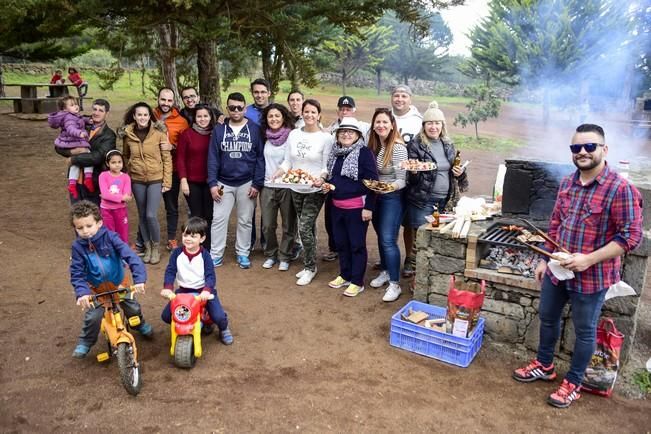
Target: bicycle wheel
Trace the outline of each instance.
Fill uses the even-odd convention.
[[[141,388],[142,384],[140,368],[135,362],[132,345],[124,342],[118,344],[117,357],[121,380],[128,393],[134,396],[138,394]]]
[[[194,345],[193,336],[189,335],[182,336],[178,336],[176,341],[174,353],[174,362],[177,367],[184,368],[191,368],[195,365],[196,359],[194,352]]]

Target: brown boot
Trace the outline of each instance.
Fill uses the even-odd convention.
[[[152,243],[148,241],[147,241],[145,242],[144,243],[144,254],[143,259],[142,257],[144,263],[149,263],[151,262],[152,254]]]
[[[150,264],[158,264],[160,261],[160,243],[156,242],[153,242],[151,248],[151,253]]]

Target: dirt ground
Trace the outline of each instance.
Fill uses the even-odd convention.
[[[130,397],[120,385],[116,363],[98,364],[94,356],[105,348],[102,337],[87,359],[79,361],[71,358],[83,314],[74,302],[68,278],[69,248],[74,235],[69,225],[63,160],[51,150],[55,133],[44,122],[24,121],[0,113],[0,153],[2,162],[0,202],[5,204],[0,214],[0,261],[3,265],[0,309],[3,350],[0,354],[0,430],[4,432],[104,432],[121,431],[144,432],[397,432],[648,432],[651,403],[647,400],[628,400],[617,394],[608,400],[587,394],[568,410],[557,410],[545,404],[545,398],[558,384],[518,384],[510,378],[511,371],[525,360],[513,350],[487,342],[469,368],[459,368],[391,347],[388,343],[390,317],[411,298],[405,293],[396,303],[382,303],[382,291],[369,288],[358,298],[348,299],[326,285],[337,273],[337,263],[319,262],[319,273],[311,286],[297,287],[293,275],[302,268],[295,262],[288,273],[261,269],[262,253],[253,253],[251,270],[241,270],[235,265],[231,227],[225,265],[217,270],[219,294],[230,318],[236,343],[228,348],[209,336],[204,343],[204,356],[191,371],[174,368],[168,355],[169,331],[159,317],[164,301],[158,295],[168,254],[159,265],[149,267],[148,293],[140,297],[146,319],[156,328],[153,341],[137,340],[144,367],[144,385],[139,397]],[[471,194],[490,194],[497,166],[507,155],[469,150]],[[523,117],[536,115],[511,112],[485,127],[488,133],[518,136]],[[369,229],[370,262],[378,258],[374,232]],[[323,224],[319,224],[319,254],[325,253]],[[131,208],[131,230],[135,232],[137,213]],[[113,126],[125,107],[114,109]],[[536,132],[539,143],[547,140]]]

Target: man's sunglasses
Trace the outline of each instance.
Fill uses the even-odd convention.
[[[596,143],[586,143],[584,144],[576,144],[570,145],[570,149],[573,154],[577,154],[582,151],[580,150],[585,147],[586,152],[590,153],[594,152],[597,148],[597,147],[604,146],[604,144]]]
[[[244,106],[236,105],[228,105],[227,107],[229,111],[234,112],[240,112],[244,110]]]

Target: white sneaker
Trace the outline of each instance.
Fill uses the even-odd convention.
[[[290,265],[289,262],[283,261],[282,260],[279,264],[278,270],[281,271],[286,271],[288,270]]]
[[[398,299],[402,292],[400,287],[398,283],[391,282],[388,287],[382,299],[385,302],[392,302]]]
[[[386,284],[386,283],[390,281],[390,277],[387,271],[383,269],[377,277],[370,282],[370,285],[374,288],[379,288]]]
[[[267,258],[262,265],[263,268],[267,269],[271,269],[276,262],[276,260],[272,258]]]
[[[300,279],[307,270],[305,269],[302,270],[295,274],[295,277],[298,279]]]
[[[297,280],[296,284],[300,286],[304,286],[310,284],[314,277],[316,276],[317,272],[316,270],[313,271],[305,269],[303,273],[299,279]]]

